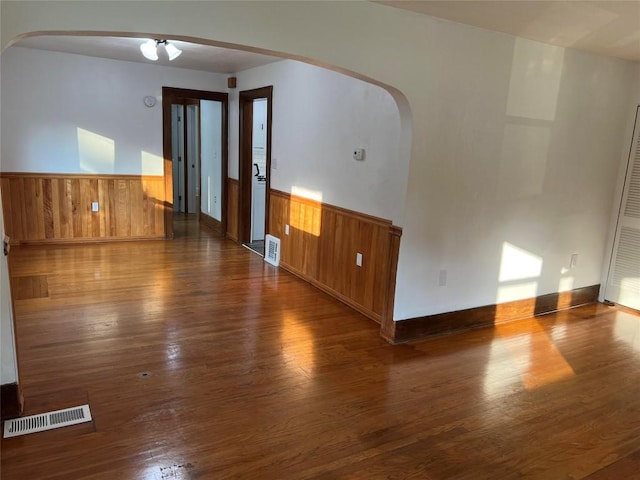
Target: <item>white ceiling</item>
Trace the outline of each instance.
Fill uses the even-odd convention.
[[[423,0],[394,0],[375,2],[393,7],[522,37],[564,47],[572,47],[598,54],[640,62],[640,0],[624,1],[609,0],[599,1],[547,1]],[[137,62],[230,74],[280,60],[280,58],[244,51],[185,42],[168,40],[182,50],[183,54],[170,63],[163,51],[159,51],[159,61],[153,62],[143,57],[138,47],[145,39],[138,38],[79,36],[55,36],[36,37],[19,40],[16,46]]]
[[[441,1],[424,1],[397,0],[375,2],[398,8],[526,38],[563,47],[571,47],[602,55],[610,56],[640,62],[640,0],[628,1],[513,1],[457,0]]]
[[[28,38],[17,41],[15,46],[68,53],[119,60],[214,72],[227,74],[231,74],[251,68],[282,60],[283,59],[250,52],[172,40],[168,38],[170,42],[183,51],[182,55],[170,62],[162,46],[158,48],[158,61],[149,60],[142,56],[139,46],[148,39],[141,38],[49,35]]]

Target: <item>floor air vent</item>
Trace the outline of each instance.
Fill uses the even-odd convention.
[[[70,408],[41,414],[18,418],[6,421],[4,427],[4,438],[14,437],[63,427],[91,421],[92,419],[88,404],[83,406]]]
[[[271,235],[267,234],[265,237],[265,245],[264,260],[269,263],[275,266],[279,266],[280,250],[280,239]]]

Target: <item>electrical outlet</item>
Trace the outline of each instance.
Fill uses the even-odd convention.
[[[99,203],[97,202],[92,202],[91,207],[91,211],[94,212],[98,212],[99,210]]]
[[[286,224],[285,227],[285,235],[289,235],[289,224]]]
[[[217,204],[217,196],[214,195],[213,201],[214,199],[214,204]]]
[[[365,150],[361,148],[355,148],[353,152],[353,159],[357,160],[358,161],[363,161],[365,157]]]
[[[276,157],[272,157],[271,160],[271,169],[273,170],[277,170],[278,163],[278,159]]]
[[[438,281],[438,285],[441,287],[446,286],[447,282],[447,270],[440,270],[439,273]]]
[[[360,267],[362,266],[362,253],[359,253],[359,251],[356,255],[356,265]]]

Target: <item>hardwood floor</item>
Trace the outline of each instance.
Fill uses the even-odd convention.
[[[176,222],[176,240],[77,246],[31,246],[12,249],[12,275],[37,279],[48,287],[15,301],[21,384],[26,398],[26,414],[90,403],[94,422],[2,441],[2,479],[363,479],[628,479],[640,476],[640,316],[618,308],[593,305],[525,321],[394,347],[379,338],[378,325],[291,275],[266,264],[261,257],[188,222]]]

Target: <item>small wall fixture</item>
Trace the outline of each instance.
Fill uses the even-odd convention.
[[[149,40],[144,43],[140,46],[140,49],[145,58],[150,60],[157,61],[159,57],[158,56],[158,49],[159,45],[163,45],[166,52],[170,61],[171,61],[178,57],[182,52],[182,51],[166,40],[157,40]]]

